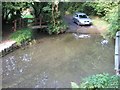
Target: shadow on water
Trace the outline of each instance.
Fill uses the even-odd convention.
[[[62,88],[60,87],[66,88],[70,87],[70,82],[74,81],[75,82],[80,83],[82,79],[83,78],[88,76],[91,75],[105,72],[106,73],[114,74],[114,44],[112,40],[109,40],[109,43],[106,45],[101,45],[101,40],[103,39],[102,37],[97,35],[93,35],[89,38],[76,39],[72,34],[63,34],[56,36],[55,35],[51,36],[39,33],[38,35],[36,44],[31,45],[26,49],[25,50],[19,49],[9,54],[2,58],[3,76],[3,83],[2,81],[3,87],[25,88],[27,87],[32,88]]]

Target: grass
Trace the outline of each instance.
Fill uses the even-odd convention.
[[[103,27],[107,28],[108,31],[108,26],[109,26],[108,22],[107,22],[101,18],[97,17],[91,17],[93,21],[93,24],[98,27],[100,28]]]
[[[93,20],[93,25],[97,27],[97,28],[101,33],[101,34],[104,38],[109,39],[108,35],[107,35],[109,32],[109,26],[110,24],[108,22],[97,16],[91,16],[92,22]]]

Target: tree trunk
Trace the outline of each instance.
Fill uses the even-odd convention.
[[[53,2],[52,4],[52,14],[53,24],[55,27],[55,22],[54,11],[55,4]]]

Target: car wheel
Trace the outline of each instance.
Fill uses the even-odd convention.
[[[94,24],[92,23],[89,25],[92,26]]]
[[[72,22],[75,23],[75,21],[76,20],[72,19]]]
[[[78,20],[77,25],[79,25],[80,27],[81,24]]]

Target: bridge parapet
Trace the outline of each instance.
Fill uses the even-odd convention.
[[[120,32],[119,30],[116,34],[115,47],[115,65],[116,75],[120,75]]]

